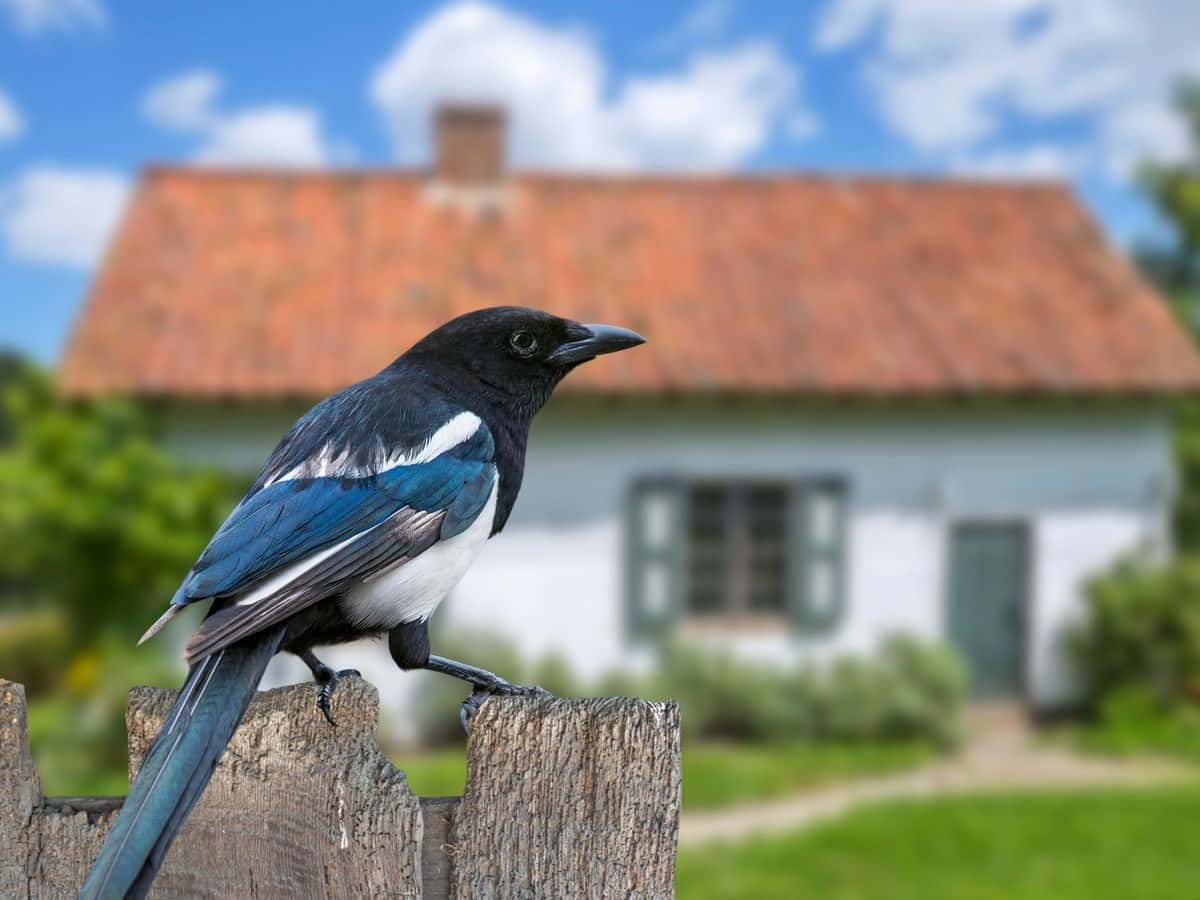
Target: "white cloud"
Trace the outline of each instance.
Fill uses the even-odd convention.
[[[695,56],[683,73],[656,78],[629,79],[610,111],[611,137],[631,152],[633,165],[655,168],[723,168],[742,160],[765,143],[795,89],[798,77],[770,44],[752,44],[730,51]]]
[[[1012,179],[1065,179],[1077,175],[1086,165],[1086,154],[1078,148],[1069,148],[1047,143],[1042,143],[1020,148],[1003,148],[972,154],[961,155],[951,160],[950,169],[957,174],[1001,180]]]
[[[23,118],[16,106],[4,92],[0,89],[0,145],[12,141],[19,137],[25,132],[26,126]]]
[[[103,6],[96,0],[0,0],[0,6],[7,10],[18,30],[28,34],[35,34],[51,30],[74,30],[82,27],[95,29],[104,27],[107,23],[107,15]]]
[[[39,166],[28,169],[0,190],[0,233],[5,239],[9,253],[13,259],[88,268],[98,260],[123,208],[129,192],[129,180],[118,172],[96,169],[70,169],[51,166]]]
[[[689,37],[710,37],[720,32],[726,25],[733,11],[732,0],[702,0],[688,11],[681,23],[680,28],[683,34]]]
[[[142,98],[140,109],[146,119],[162,128],[199,137],[202,144],[193,157],[197,163],[207,165],[272,165],[314,167],[345,159],[350,153],[342,144],[328,140],[323,134],[320,113],[304,105],[278,104],[249,107],[230,112],[221,110],[216,104],[222,87],[221,77],[209,69],[194,69],[169,78],[151,87]]]
[[[255,108],[224,117],[217,122],[208,133],[208,141],[196,155],[197,162],[214,165],[244,164],[255,165],[278,164],[303,167],[316,167],[325,164],[333,154],[322,136],[319,116],[313,109],[297,106],[269,106]]]
[[[563,168],[635,169],[640,168],[717,169],[736,165],[764,144],[773,129],[799,110],[800,75],[772,44],[759,41],[693,55],[681,70],[657,76],[628,77],[613,86],[603,57],[588,34],[571,27],[551,27],[491,5],[467,2],[445,7],[414,28],[374,73],[369,84],[369,96],[384,118],[398,159],[411,164],[427,158],[430,146],[429,123],[433,108],[441,101],[495,102],[506,106],[510,117],[510,153],[515,164]]]
[[[935,155],[978,155],[980,148],[1004,136],[1012,115],[1038,126],[1071,117],[1087,129],[1087,164],[1123,178],[1138,158],[1176,159],[1186,147],[1185,135],[1169,110],[1171,86],[1182,75],[1200,76],[1200,3],[1188,0],[832,0],[817,28],[815,44],[827,53],[866,43],[869,49],[863,73],[889,126],[919,149]],[[1002,151],[1018,166],[1037,157],[1048,161],[1045,143]],[[1058,151],[1077,165],[1078,145],[1062,143]]]
[[[151,87],[143,96],[140,106],[143,116],[149,121],[164,128],[184,132],[203,130],[210,126],[215,118],[214,104],[221,88],[221,78],[213,71],[206,69],[195,69],[167,79]]]
[[[686,11],[680,21],[654,43],[654,49],[663,52],[677,49],[688,44],[718,36],[725,28],[733,11],[733,0],[701,0]]]
[[[798,141],[805,141],[823,132],[823,123],[815,114],[808,110],[799,110],[789,117],[787,124],[787,130],[792,139]]]

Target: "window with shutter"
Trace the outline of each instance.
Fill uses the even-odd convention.
[[[755,479],[733,480],[693,480],[657,478],[637,481],[632,492],[627,530],[629,621],[636,636],[658,635],[680,618],[697,623],[785,625],[790,621],[799,631],[825,631],[836,625],[845,603],[845,486],[842,480],[828,478],[787,481]]]
[[[631,633],[636,637],[657,637],[670,625],[678,614],[682,561],[682,535],[684,524],[682,483],[672,478],[646,478],[635,483],[631,492],[626,529],[627,619]]]

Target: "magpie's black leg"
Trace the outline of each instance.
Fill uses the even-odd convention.
[[[430,654],[430,649],[427,623],[423,621],[403,623],[390,631],[389,638],[390,653],[398,666],[405,670],[424,669],[448,675],[470,683],[473,687],[473,693],[463,702],[460,712],[460,721],[465,732],[470,718],[491,694],[500,694],[530,696],[549,696],[548,692],[537,686],[515,685],[486,670]]]
[[[475,687],[496,694],[528,696],[549,693],[537,686],[515,685],[489,671],[483,669],[435,655],[430,655],[424,667],[428,670],[452,676],[469,683]]]
[[[359,671],[354,669],[335,670],[320,661],[310,649],[297,654],[302,661],[309,667],[319,687],[317,698],[317,706],[331,726],[336,726],[330,712],[330,701],[334,689],[340,678],[352,676],[360,677]]]

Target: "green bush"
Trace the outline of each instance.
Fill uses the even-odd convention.
[[[673,698],[678,700],[684,713],[682,721],[685,734],[736,739],[758,738],[768,727],[769,712],[777,703],[771,692],[779,686],[771,669],[749,663],[726,653],[717,653],[682,644],[672,644],[664,650],[658,670],[645,684],[639,694],[660,699]]]
[[[965,672],[956,655],[947,648],[906,637],[890,637],[873,657],[841,657],[827,666],[780,666],[754,663],[728,653],[679,642],[665,645],[655,668],[645,676],[622,670],[607,673],[597,684],[582,685],[562,658],[551,657],[532,667],[523,666],[512,645],[484,635],[459,632],[436,637],[434,643],[442,655],[456,655],[512,680],[535,682],[560,695],[592,694],[678,700],[681,707],[685,738],[748,741],[805,739],[814,741],[929,740],[943,746],[952,746],[961,738]],[[434,744],[462,740],[457,725],[457,709],[466,691],[459,683],[435,676],[419,687],[418,722],[423,739]]]
[[[1089,689],[1096,709],[1102,709],[1106,700],[1116,693],[1135,688],[1153,697],[1164,708],[1175,703],[1200,703],[1200,558],[1184,556],[1166,567],[1135,559],[1123,560],[1108,574],[1093,580],[1086,590],[1087,614],[1083,623],[1072,633],[1069,644],[1072,656]]]
[[[877,661],[851,657],[844,657],[834,661],[825,680],[823,726],[822,731],[825,736],[841,740],[852,740],[881,736],[886,712],[885,706],[889,695],[886,675]]]
[[[886,674],[884,713],[881,723],[881,732],[888,737],[928,737],[945,746],[957,745],[964,735],[963,707],[966,695],[967,671],[960,657],[948,646],[923,642],[909,636],[897,635],[885,640],[879,656],[879,665]]]
[[[124,716],[129,687],[145,684],[176,688],[184,675],[181,660],[167,660],[161,653],[132,652],[123,638],[107,637],[57,663],[63,668],[50,693],[28,690],[30,746],[46,795],[123,794],[127,786],[127,739]]]
[[[1087,615],[1069,638],[1072,657],[1087,686],[1094,722],[1079,736],[1084,747],[1111,752],[1153,751],[1200,758],[1200,558],[1185,556],[1168,565],[1156,565],[1141,559],[1127,559],[1090,583],[1086,591]]]
[[[155,444],[152,416],[135,404],[114,400],[81,403],[57,396],[47,375],[20,359],[0,356],[0,547],[0,676],[20,680],[28,687],[31,746],[49,793],[103,793],[121,788],[125,782],[126,744],[123,713],[128,688],[140,683],[178,684],[182,667],[152,647],[134,651],[134,641],[159,614],[236,497],[235,488],[225,476],[186,469]]]
[[[1200,705],[1166,700],[1142,687],[1128,687],[1111,692],[1098,705],[1096,723],[1081,733],[1080,742],[1085,749],[1118,754],[1154,752],[1200,760]]]
[[[11,611],[0,614],[0,676],[23,684],[31,694],[49,691],[61,678],[67,648],[72,643],[67,618],[61,611],[50,609],[39,609],[23,612]]]
[[[53,609],[68,617],[73,648],[83,648],[106,632],[134,639],[157,617],[234,500],[234,488],[225,476],[185,469],[156,445],[148,415],[133,404],[112,400],[81,404],[56,397],[45,374],[11,362],[0,370],[0,546],[0,607],[12,610]]]
[[[961,715],[965,693],[965,669],[949,648],[898,635],[885,640],[876,655],[839,657],[827,666],[758,666],[728,654],[680,644],[669,648],[656,675],[634,692],[646,696],[673,697],[680,702],[685,734],[700,737],[762,740],[800,738],[841,741],[927,738],[945,746],[956,744],[962,733]]]

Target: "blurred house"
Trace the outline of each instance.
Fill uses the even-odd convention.
[[[1163,305],[1110,247],[1067,188],[1057,185],[895,178],[550,174],[506,170],[503,116],[495,110],[451,107],[439,115],[430,171],[219,171],[164,167],[146,171],[92,289],[61,366],[62,385],[73,393],[132,392],[161,404],[167,442],[192,458],[252,474],[287,426],[313,399],[378,370],[428,329],[473,307],[513,303],[636,328],[650,339],[646,348],[582,367],[535,424],[522,496],[499,547],[492,543],[447,606],[445,616],[510,634],[528,655],[561,650],[587,675],[620,663],[664,634],[681,632],[770,659],[813,658],[870,647],[896,629],[949,640],[966,654],[979,694],[1023,696],[1047,706],[1072,694],[1059,638],[1080,609],[1080,582],[1130,549],[1167,553],[1172,470],[1166,398],[1200,386],[1200,359]]]

